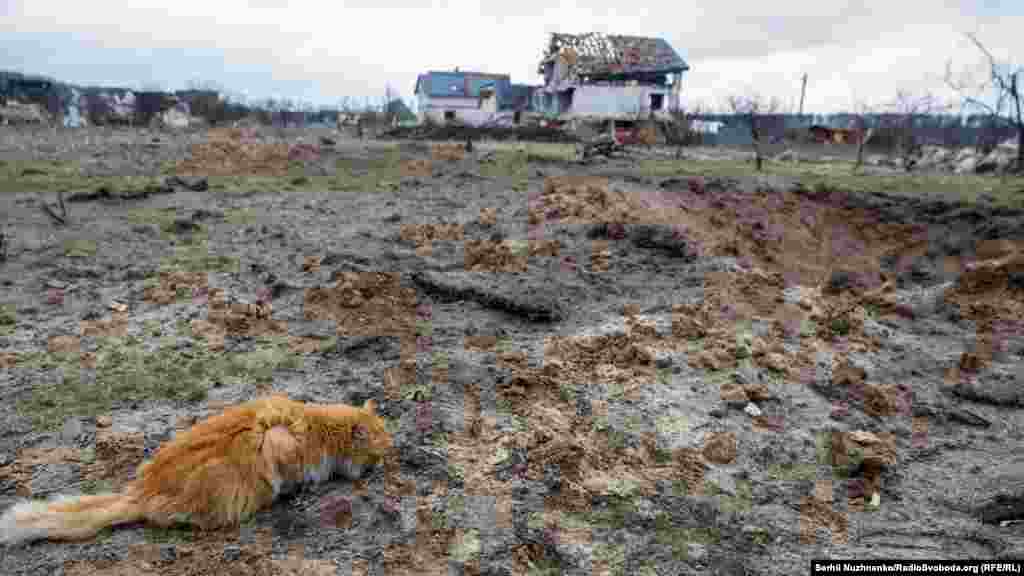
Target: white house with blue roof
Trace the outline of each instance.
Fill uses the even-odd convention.
[[[453,71],[431,71],[418,76],[414,92],[416,98],[418,119],[421,123],[428,118],[439,124],[456,122],[476,126],[489,124],[518,123],[520,114],[531,109],[532,87],[511,83],[509,74],[498,74],[461,71],[457,68]]]

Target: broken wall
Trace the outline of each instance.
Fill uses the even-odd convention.
[[[655,111],[655,116],[667,115],[671,90],[666,87],[656,87],[647,85],[621,86],[578,85],[573,88],[571,103],[567,110],[562,106],[557,110],[551,108],[558,100],[552,97],[551,104],[546,104],[550,112],[560,112],[567,117],[601,117],[627,120],[642,117],[646,118],[651,111],[651,95],[662,95],[662,110]]]
[[[494,113],[480,108],[480,98],[456,98],[452,97],[440,98],[430,98],[422,94],[418,94],[418,103],[419,117],[421,121],[428,119],[437,124],[444,124],[451,121],[445,119],[445,112],[454,112],[456,119],[466,125],[477,126],[487,123],[495,117]]]

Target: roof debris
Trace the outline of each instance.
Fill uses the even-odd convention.
[[[546,64],[561,58],[581,76],[614,76],[636,74],[658,74],[682,72],[689,69],[688,65],[664,39],[621,35],[606,35],[599,33],[588,33],[579,35],[552,33],[550,43],[539,68],[539,73],[544,74]]]

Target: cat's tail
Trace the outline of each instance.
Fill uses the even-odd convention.
[[[123,493],[113,493],[100,495],[60,496],[51,500],[34,500],[21,502],[11,507],[0,516],[0,544],[15,545],[36,540],[83,540],[94,536],[106,527],[144,520],[143,508],[134,497]]]

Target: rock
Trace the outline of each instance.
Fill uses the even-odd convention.
[[[830,418],[834,420],[841,421],[846,418],[849,414],[849,405],[845,402],[836,402],[833,407],[830,413]]]
[[[962,399],[999,406],[1018,407],[1024,407],[1024,387],[1015,379],[986,379],[974,381],[959,382],[952,389],[952,394]]]
[[[97,428],[109,428],[112,424],[112,419],[110,416],[102,415],[96,417],[96,424]]]
[[[143,235],[148,236],[157,236],[159,233],[159,229],[156,225],[150,224],[136,224],[131,227],[132,232]]]
[[[799,161],[798,155],[792,149],[788,149],[775,156],[774,160],[778,162],[795,161]]]
[[[633,244],[639,248],[655,250],[669,256],[692,260],[696,256],[691,242],[684,232],[675,227],[649,224],[638,224],[630,227],[628,233]]]
[[[697,543],[687,543],[687,557],[688,561],[698,564],[703,563],[707,558],[707,548],[705,545]]]
[[[976,373],[980,371],[985,367],[987,363],[983,357],[977,354],[969,352],[962,353],[958,363],[960,370],[964,372],[971,372]]]
[[[866,164],[874,166],[883,166],[888,164],[888,160],[885,155],[877,154],[871,154],[866,157],[864,161]]]
[[[978,159],[973,156],[968,156],[957,162],[954,171],[956,174],[973,173],[977,167]]]
[[[721,364],[716,356],[711,352],[705,350],[698,354],[694,362],[695,367],[703,368],[709,370],[713,370],[717,371],[721,366]]]
[[[721,399],[726,405],[736,407],[745,405],[750,401],[744,388],[740,385],[728,383],[723,383],[720,388],[720,395]]]
[[[962,408],[952,408],[945,413],[951,421],[958,422],[967,426],[986,428],[991,426],[992,422],[974,413]]]
[[[674,360],[672,356],[668,353],[662,351],[658,351],[654,353],[654,363],[656,368],[661,369],[666,369],[672,367],[674,364]]]
[[[755,405],[751,403],[746,406],[744,410],[749,416],[756,418],[762,414],[761,410]]]
[[[754,402],[762,402],[771,399],[773,395],[768,387],[763,383],[747,384],[743,388],[748,398]]]
[[[751,367],[745,363],[741,363],[741,365],[733,375],[733,381],[737,384],[741,386],[751,383],[755,377],[751,375],[752,371]]]
[[[186,218],[176,218],[173,223],[173,231],[178,234],[191,232],[200,228],[199,224],[198,224],[190,218]]]
[[[853,285],[854,277],[854,273],[846,270],[834,270],[831,275],[828,282],[823,292],[830,294],[837,294],[849,288]]]
[[[789,364],[784,355],[775,352],[766,354],[762,359],[761,362],[765,367],[785,375],[789,374],[788,364]]]
[[[192,180],[176,176],[172,176],[165,180],[165,185],[171,187],[179,186],[194,192],[206,192],[209,188],[208,180],[204,177]]]
[[[866,465],[870,464],[879,467],[893,466],[897,460],[897,455],[895,439],[891,434],[885,433],[877,434],[862,430],[848,433],[847,438],[854,443],[860,446],[863,451],[863,461]]]
[[[990,155],[979,161],[975,164],[974,172],[978,174],[982,174],[994,172],[999,169],[1001,164],[999,156],[994,156],[990,154]]]
[[[70,418],[64,424],[60,433],[61,441],[66,444],[72,444],[83,434],[83,427],[79,418]]]
[[[177,418],[175,424],[175,428],[178,430],[185,430],[189,428],[195,424],[197,420],[196,415],[182,415]]]
[[[953,152],[947,148],[940,146],[926,145],[921,147],[922,156],[921,165],[933,165],[942,164],[952,159],[953,157]]]
[[[816,379],[815,388],[829,399],[847,399],[851,392],[862,389],[867,375],[866,369],[852,362],[849,358],[845,358],[830,370],[823,370],[827,373],[822,376],[829,376],[828,380],[821,378]],[[820,358],[819,363],[828,361],[824,358]]]
[[[967,158],[975,156],[978,152],[973,148],[967,147],[960,150],[956,155],[953,161],[954,163],[958,164]]]
[[[899,390],[897,386],[891,385],[881,385],[869,383],[864,385],[862,390],[863,394],[863,408],[864,412],[873,416],[882,417],[894,415],[899,412]]]
[[[160,547],[160,560],[163,562],[172,562],[177,559],[177,555],[176,546],[173,544],[162,544]]]
[[[1012,520],[1024,518],[1024,457],[1018,457],[1013,460],[1000,465],[993,470],[987,471],[986,479],[976,492],[976,500],[978,504],[972,511],[983,523],[996,524],[1006,520]]]
[[[708,461],[719,464],[728,464],[734,461],[737,455],[737,444],[735,433],[731,432],[711,433],[701,452]]]
[[[229,562],[233,562],[238,560],[241,556],[241,550],[240,546],[236,545],[226,545],[223,550],[223,557],[224,561]]]

